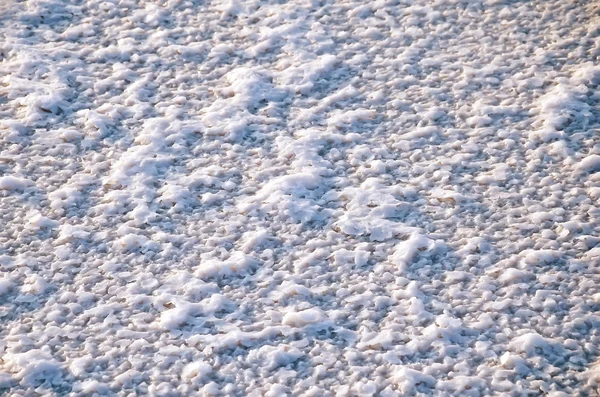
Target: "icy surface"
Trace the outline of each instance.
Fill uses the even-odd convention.
[[[185,0],[24,0],[0,6],[0,395],[54,395],[255,396],[444,396],[597,395],[600,378],[600,63],[600,9],[596,1],[423,0],[331,1]]]

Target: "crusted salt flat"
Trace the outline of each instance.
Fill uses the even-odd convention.
[[[597,2],[478,0],[277,1],[115,0],[25,0],[0,3],[0,394],[15,396],[189,396],[449,396],[594,395],[599,392],[600,294],[600,9]]]

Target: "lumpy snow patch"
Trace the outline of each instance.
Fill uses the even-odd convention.
[[[544,141],[563,137],[564,133],[563,131],[570,123],[574,121],[585,123],[592,117],[590,105],[583,101],[584,92],[578,87],[573,87],[569,85],[559,84],[550,92],[540,99],[539,107],[540,111],[540,116],[543,120],[543,128],[537,132]]]
[[[59,222],[42,215],[39,211],[34,211],[28,215],[27,222],[28,227],[34,230],[46,229],[47,228],[49,229],[58,227],[60,224]]]
[[[23,190],[30,186],[34,184],[31,180],[24,178],[12,176],[2,176],[0,179],[0,190],[12,191],[19,190]]]
[[[502,284],[511,284],[519,282],[523,282],[535,277],[531,272],[514,268],[510,268],[502,271],[498,279]]]
[[[62,383],[62,368],[60,364],[52,358],[50,354],[41,350],[33,349],[23,353],[4,353],[3,358],[5,367],[15,374],[15,378],[23,385],[28,387],[35,386],[47,381],[55,385]]]
[[[509,344],[509,348],[513,351],[519,353],[525,353],[529,356],[537,355],[542,352],[546,351],[551,348],[551,343],[544,337],[536,332],[529,332],[513,339]]]
[[[203,260],[195,272],[198,277],[205,278],[209,278],[217,276],[221,276],[244,275],[260,263],[260,261],[256,258],[239,251],[235,251],[228,259],[223,261],[216,259]]]
[[[287,312],[283,317],[282,323],[285,325],[289,325],[295,327],[303,327],[309,325],[318,325],[327,320],[326,314],[321,310],[317,308],[305,309],[307,310],[295,311]]]
[[[576,166],[578,171],[586,173],[591,173],[600,171],[600,155],[592,154],[585,157],[578,162]]]
[[[13,281],[7,278],[1,278],[0,281],[0,296],[4,295],[8,293],[12,290],[13,290],[15,286]]]
[[[397,190],[392,187],[382,185],[380,181],[375,178],[368,178],[358,187],[347,187],[341,193],[341,197],[347,199],[346,210],[339,218],[335,225],[340,232],[353,237],[368,235],[372,241],[386,241],[397,235],[405,235],[416,231],[416,229],[405,225],[398,221],[412,211],[408,204],[397,199]]]
[[[165,311],[161,314],[160,319],[160,325],[163,329],[172,330],[178,329],[189,321],[192,314],[197,311],[196,307],[188,303],[178,303],[176,307]]]
[[[444,244],[440,242],[433,240],[422,234],[414,231],[407,240],[398,243],[389,259],[392,264],[396,265],[400,270],[405,270],[420,252],[427,252],[435,250],[439,246]]]
[[[76,377],[81,377],[86,375],[88,370],[93,362],[93,357],[90,355],[86,355],[72,360],[69,366],[69,369],[72,375]]]
[[[584,84],[587,86],[596,86],[600,85],[600,66],[596,65],[592,63],[588,63],[580,66],[577,71],[573,75],[573,80],[578,83]]]
[[[213,369],[211,365],[203,361],[195,361],[188,364],[183,368],[181,375],[182,379],[189,381],[192,380],[203,380],[207,375],[211,373]]]
[[[535,265],[536,264],[544,264],[552,262],[558,260],[562,255],[562,253],[557,251],[551,250],[526,250],[523,254],[524,259],[527,264]]]
[[[435,378],[420,371],[404,366],[398,366],[394,372],[393,378],[395,383],[396,383],[403,394],[408,395],[414,393],[416,388],[421,385],[431,388],[435,386],[436,382]]]
[[[292,172],[286,175],[276,177],[264,184],[260,190],[254,195],[244,198],[239,202],[238,207],[239,211],[244,214],[256,209],[268,214],[282,216],[295,222],[308,222],[318,216],[320,208],[316,203],[319,197],[319,192],[322,187],[323,179],[319,174],[317,169],[311,169],[313,170]]]
[[[455,395],[466,392],[467,391],[480,389],[486,387],[486,380],[476,376],[455,375],[452,379],[442,381],[437,384],[439,389],[448,391]]]
[[[249,353],[249,361],[259,363],[263,367],[271,371],[284,367],[295,362],[305,355],[297,348],[286,346],[271,346],[267,345]]]

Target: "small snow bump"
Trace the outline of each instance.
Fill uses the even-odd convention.
[[[576,166],[577,170],[584,173],[591,173],[595,172],[600,171],[600,155],[592,154],[585,157],[578,162]]]
[[[24,178],[12,176],[2,176],[0,179],[0,190],[12,191],[19,190],[23,190],[30,186],[35,185],[31,180]]]
[[[326,320],[327,316],[323,311],[317,308],[308,309],[299,311],[292,311],[285,313],[283,319],[282,324],[297,327],[303,327],[309,325],[315,324],[319,324]]]
[[[194,379],[201,380],[205,378],[209,374],[213,371],[212,366],[206,362],[202,361],[195,361],[186,365],[183,369],[181,375],[182,379],[189,381]]]

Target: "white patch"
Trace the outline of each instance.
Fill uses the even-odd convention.
[[[317,324],[321,323],[327,319],[326,314],[318,308],[313,308],[304,310],[288,312],[284,314],[282,323],[285,325],[289,325],[295,327],[303,327],[309,325]]]

